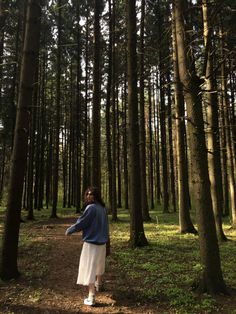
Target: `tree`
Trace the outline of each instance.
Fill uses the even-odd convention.
[[[228,183],[230,199],[231,208],[232,222],[232,227],[236,229],[236,190],[235,173],[234,168],[235,170],[235,158],[233,153],[232,138],[232,129],[230,125],[229,108],[229,101],[227,93],[227,78],[226,67],[224,57],[223,29],[223,26],[221,22],[220,29],[220,53],[222,61],[221,64],[221,81],[222,101],[222,105],[223,125],[225,129],[225,135],[226,155],[227,159],[225,171],[228,171]]]
[[[23,54],[22,59],[20,83],[17,115],[12,156],[11,173],[9,185],[8,200],[6,214],[6,219],[4,229],[0,275],[3,280],[6,280],[19,277],[19,273],[17,265],[17,257],[21,210],[22,194],[27,158],[28,135],[29,125],[29,110],[32,105],[32,95],[35,82],[35,74],[36,66],[39,50],[41,3],[35,0],[30,0],[28,3]]]
[[[58,19],[57,24],[58,32],[57,39],[56,72],[56,105],[55,128],[55,142],[54,147],[53,174],[53,200],[51,217],[56,219],[57,215],[58,195],[59,168],[59,161],[60,163],[59,157],[60,151],[59,153],[60,137],[60,113],[61,91],[61,43],[62,21],[62,1],[58,0]]]
[[[179,75],[179,70],[177,56],[176,32],[175,23],[175,12],[173,9],[172,16],[172,34],[173,56],[174,84],[175,109],[176,127],[176,153],[178,177],[178,199],[179,215],[180,233],[197,233],[196,229],[195,229],[191,220],[189,208],[189,192],[188,175],[187,156],[185,151],[186,141],[185,136],[186,132],[185,127],[185,112],[183,95]]]
[[[112,9],[111,0],[109,0],[108,4],[109,12],[109,33],[108,54],[108,59],[107,74],[108,72],[107,85],[106,106],[105,117],[106,115],[106,138],[107,146],[106,144],[107,152],[107,160],[108,182],[108,187],[109,203],[109,207],[113,208],[112,207],[112,166],[111,145],[111,136],[110,123],[111,117],[110,113],[111,103],[111,93],[112,71],[112,49],[113,43],[112,28],[113,30]]]
[[[126,3],[127,7],[128,45],[127,49],[128,53],[128,115],[129,123],[128,121],[129,143],[129,162],[130,184],[130,214],[131,218],[130,227],[130,245],[134,247],[147,245],[147,241],[144,233],[142,217],[141,200],[140,169],[139,139],[139,126],[138,109],[137,86],[137,66],[136,43],[136,13],[135,0],[127,0]]]
[[[141,26],[140,43],[140,153],[141,181],[141,195],[142,207],[143,219],[146,221],[150,221],[150,217],[149,213],[147,197],[147,188],[146,179],[147,181],[146,172],[146,150],[145,119],[145,98],[144,94],[145,90],[144,81],[144,55],[145,51],[144,46],[144,35],[145,27],[144,23],[145,19],[145,0],[142,0],[141,5],[141,23],[140,28]]]
[[[192,68],[189,67],[190,61],[187,52],[184,13],[183,7],[184,1],[180,0],[175,0],[174,3],[176,32],[179,72],[186,104],[188,117],[188,124],[190,140],[189,142],[194,190],[194,202],[196,210],[199,237],[201,261],[203,266],[203,271],[199,280],[196,284],[196,287],[199,292],[208,292],[212,294],[226,293],[226,286],[224,282],[221,267],[221,263],[215,225],[211,198],[210,183],[208,171],[208,165],[206,144],[205,139],[202,106],[200,93],[199,80]]]
[[[204,29],[205,58],[205,81],[206,97],[208,124],[209,125],[207,130],[208,148],[209,152],[208,155],[209,169],[209,173],[211,185],[211,193],[213,209],[215,218],[216,228],[219,240],[225,241],[226,237],[224,234],[222,226],[223,200],[222,178],[221,167],[219,135],[218,108],[217,90],[217,86],[215,76],[213,70],[212,33],[213,29],[209,24],[209,11],[208,13],[209,5],[209,0],[202,0],[202,6]]]
[[[100,154],[101,146],[101,130],[100,103],[100,97],[101,99],[100,90],[100,31],[100,17],[102,6],[102,0],[95,0],[94,26],[94,58],[93,81],[93,98],[92,121],[92,180],[91,178],[92,184],[100,188],[101,184],[101,158]]]

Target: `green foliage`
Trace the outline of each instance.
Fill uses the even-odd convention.
[[[109,271],[114,271],[118,274],[118,279],[115,285],[118,289],[124,288],[132,297],[132,302],[137,301],[137,304],[154,303],[164,308],[163,313],[179,314],[220,313],[236,313],[234,309],[236,300],[215,298],[205,294],[200,296],[192,292],[191,287],[195,279],[199,276],[203,269],[200,261],[198,237],[190,234],[180,234],[178,224],[178,214],[164,214],[159,211],[151,212],[152,221],[144,225],[146,236],[150,244],[145,247],[132,249],[128,246],[129,234],[129,216],[126,210],[118,210],[119,222],[110,222],[111,244],[111,255],[107,260]],[[33,288],[35,282],[42,282],[48,275],[50,270],[49,265],[51,247],[43,237],[33,237],[36,228],[53,228],[54,220],[49,220],[50,209],[35,212],[35,221],[26,221],[27,212],[22,211],[22,217],[26,222],[21,225],[19,248],[19,260],[24,259],[24,277]],[[220,244],[222,267],[224,278],[228,287],[236,287],[235,259],[236,253],[236,231],[230,228],[227,220],[224,224],[224,231],[230,241]],[[29,288],[17,289],[17,293],[26,295],[30,303],[35,304],[39,303],[45,292],[39,288],[33,290]],[[63,218],[74,217],[75,209],[58,209],[58,215]],[[26,256],[34,256],[33,268]],[[4,209],[0,208],[0,216],[3,217]],[[0,224],[0,232],[4,229]],[[125,280],[125,285],[122,285],[122,280]]]
[[[194,281],[200,274],[203,268],[200,261],[199,250],[198,237],[191,234],[180,235],[178,225],[178,218],[177,214],[167,214],[152,212],[153,222],[145,224],[145,233],[149,242],[149,246],[147,247],[132,249],[124,247],[124,241],[128,240],[128,215],[122,211],[121,213],[123,222],[111,225],[112,235],[112,246],[115,246],[113,253],[109,260],[111,264],[114,263],[118,266],[118,271],[125,275],[130,281],[130,285],[129,289],[133,289],[135,295],[139,301],[154,300],[158,303],[165,303],[171,313],[188,313],[190,314],[219,312],[222,308],[222,305],[218,304],[216,299],[208,295],[198,296],[192,292],[191,287]],[[234,257],[236,253],[236,232],[227,230],[229,225],[225,224],[225,233],[233,240],[221,245],[222,267],[227,286],[236,286],[236,276],[234,270]],[[227,303],[223,308],[227,309]]]

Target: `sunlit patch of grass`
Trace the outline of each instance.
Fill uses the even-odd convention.
[[[191,286],[194,281],[202,271],[202,266],[200,261],[199,250],[198,236],[190,234],[180,234],[178,223],[178,214],[165,214],[152,212],[152,222],[144,223],[145,234],[148,240],[149,245],[145,247],[133,249],[128,248],[127,244],[129,237],[129,225],[123,211],[122,216],[124,221],[117,224],[112,224],[112,242],[114,246],[112,257],[112,261],[116,263],[118,270],[130,279],[130,284],[138,298],[144,300],[156,300],[156,302],[164,302],[171,313],[191,314],[206,313],[210,313],[220,311],[221,306],[217,304],[216,300],[209,295],[197,296],[191,291]],[[222,258],[222,267],[227,285],[232,286],[236,286],[236,276],[234,270],[234,256],[236,256],[235,235],[234,231],[230,231],[230,235],[233,240],[219,245]],[[230,227],[226,223],[225,228]]]

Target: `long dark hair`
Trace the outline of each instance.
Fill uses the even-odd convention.
[[[82,207],[85,207],[90,204],[97,202],[101,204],[104,208],[105,206],[105,204],[101,197],[101,193],[98,187],[92,186],[87,188],[84,194],[84,206]],[[91,193],[94,197],[94,201],[88,201],[88,197],[87,199],[88,193]]]

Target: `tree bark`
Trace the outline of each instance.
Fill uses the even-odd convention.
[[[148,115],[149,119],[148,124],[149,144],[149,196],[150,208],[153,209],[154,207],[154,183],[153,164],[153,137],[152,118],[152,103],[151,86],[151,82],[149,79],[148,86]]]
[[[3,280],[7,280],[18,277],[19,273],[17,264],[18,246],[20,223],[21,208],[22,196],[25,172],[27,160],[28,133],[29,129],[29,109],[32,105],[32,95],[34,84],[36,66],[39,50],[40,26],[41,6],[39,1],[33,0],[28,1],[26,27],[22,60],[17,116],[12,157],[11,172],[9,185],[8,200],[6,214],[6,219],[4,229],[1,266],[0,271],[0,276]]]
[[[191,220],[189,204],[189,192],[188,173],[187,156],[185,151],[186,141],[185,136],[186,132],[185,127],[185,115],[184,100],[180,81],[178,64],[177,55],[176,34],[175,21],[175,12],[173,9],[172,18],[172,33],[173,57],[174,79],[174,87],[175,107],[176,129],[176,143],[178,180],[178,196],[179,218],[180,232],[184,234],[187,233],[191,233],[196,234],[197,232]]]
[[[54,149],[53,172],[53,200],[52,207],[51,218],[57,218],[58,193],[59,170],[59,161],[60,163],[59,157],[60,153],[59,148],[60,126],[60,115],[61,107],[60,109],[61,95],[61,43],[62,21],[62,4],[61,0],[58,0],[58,22],[57,29],[58,27],[57,48],[57,59],[56,64],[57,62],[56,79],[56,110],[55,133],[55,144]]]
[[[221,24],[220,29],[220,41],[221,39],[220,45],[222,62],[221,65],[221,86],[222,98],[222,102],[224,121],[223,121],[225,129],[225,138],[226,150],[228,174],[228,178],[230,201],[232,221],[232,226],[235,230],[236,226],[236,191],[235,172],[234,165],[235,165],[233,153],[232,140],[232,131],[230,123],[229,112],[229,105],[227,91],[227,76],[225,67],[225,63],[223,51],[223,28]]]
[[[108,206],[110,210],[112,207],[112,167],[111,146],[111,138],[110,121],[111,115],[110,111],[111,105],[111,92],[112,70],[112,52],[113,40],[112,32],[113,26],[112,15],[113,17],[112,11],[111,0],[108,1],[109,15],[109,33],[108,54],[108,67],[107,72],[108,76],[107,81],[107,85],[106,106],[105,114],[106,120],[106,138],[107,146],[106,144],[107,154],[107,160],[108,182],[108,200],[109,204]]]
[[[97,186],[100,190],[101,184],[101,158],[100,154],[101,144],[101,131],[100,126],[101,122],[100,111],[100,19],[102,0],[95,0],[94,26],[94,57],[93,80],[93,97],[92,120],[92,173],[91,184]]]
[[[208,15],[209,15],[208,11],[209,1],[207,0],[203,0],[202,3],[203,20],[204,28],[204,34],[205,54],[206,60],[205,79],[206,97],[205,97],[207,108],[208,125],[207,132],[208,154],[209,170],[209,174],[211,185],[211,192],[212,202],[218,239],[222,241],[228,240],[224,234],[222,226],[223,199],[222,180],[220,149],[219,136],[218,108],[217,93],[217,88],[214,76],[213,69],[212,47],[211,42],[212,41],[211,36],[212,29],[210,28]]]
[[[202,293],[206,292],[213,294],[226,293],[226,286],[223,279],[220,257],[213,211],[210,190],[210,183],[208,171],[208,165],[206,144],[205,139],[203,117],[199,83],[196,78],[196,73],[189,67],[190,61],[186,52],[187,50],[185,39],[186,38],[183,5],[183,0],[175,0],[174,3],[178,61],[180,78],[187,107],[188,119],[188,124],[190,139],[190,153],[192,165],[192,173],[193,177],[195,205],[197,218],[199,237],[201,262],[203,266],[203,270],[199,282],[196,282],[196,289]]]
[[[140,156],[141,178],[141,193],[142,209],[143,217],[144,221],[150,221],[150,218],[147,197],[147,187],[146,180],[147,182],[146,167],[146,144],[145,121],[145,99],[144,92],[145,88],[144,83],[144,55],[145,51],[144,44],[145,16],[145,0],[142,0],[141,5],[141,9],[140,42]]]
[[[128,129],[129,133],[129,150],[130,196],[130,214],[131,218],[130,225],[130,245],[134,247],[147,245],[147,240],[144,233],[143,223],[142,219],[141,198],[140,171],[139,136],[138,102],[137,91],[137,66],[136,43],[136,13],[135,0],[126,0],[127,10],[128,36],[128,45],[127,49],[128,55],[128,111],[129,125]]]

